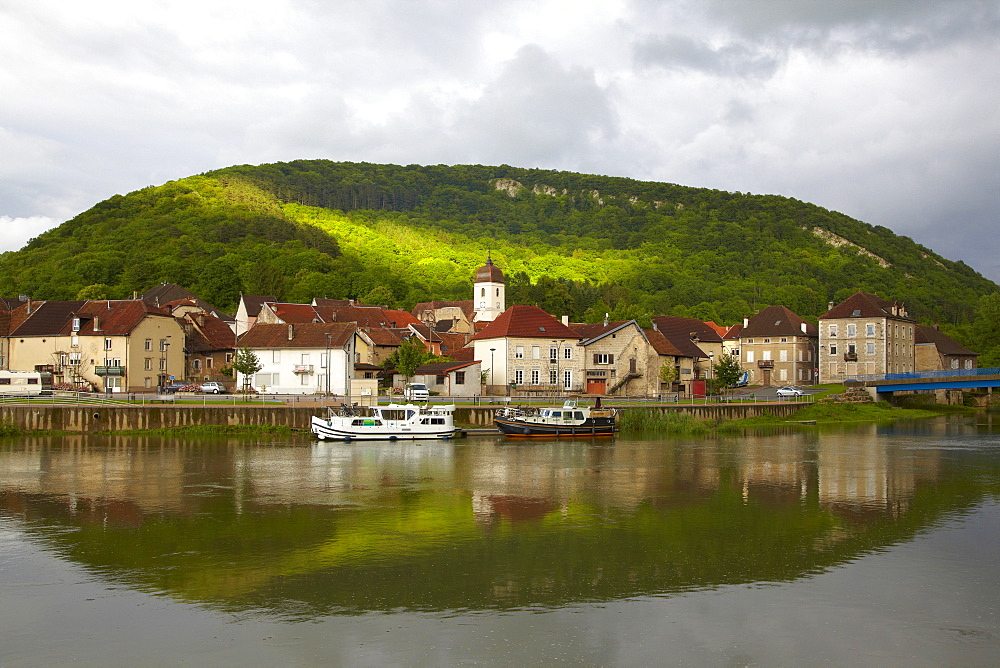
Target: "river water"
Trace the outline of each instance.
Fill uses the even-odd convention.
[[[437,443],[318,444],[300,436],[285,440],[69,436],[26,438],[0,444],[0,665],[314,665],[802,665],[979,665],[1000,664],[1000,417],[978,416],[884,426],[806,427],[733,436],[678,438],[654,437],[518,442],[491,436]]]

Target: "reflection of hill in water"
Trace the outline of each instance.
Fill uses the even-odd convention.
[[[937,449],[913,446],[899,434],[889,442],[873,428],[837,434],[796,433],[685,443],[672,441],[560,442],[513,445],[484,440],[462,444],[281,447],[247,444],[159,440],[95,442],[76,437],[38,439],[0,450],[0,510],[69,560],[137,588],[233,610],[262,610],[303,616],[340,611],[407,609],[504,609],[663,594],[727,584],[790,580],[855,558],[859,554],[906,538],[948,513],[969,508],[995,487],[998,463],[973,451],[953,452],[944,460]]]

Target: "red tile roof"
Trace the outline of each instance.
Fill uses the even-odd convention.
[[[17,309],[13,315],[18,318],[25,316],[23,320],[13,329],[12,336],[41,336],[68,335],[71,330],[73,314],[88,302],[82,301],[48,301],[44,302],[32,302],[30,315],[26,304],[22,309]]]
[[[472,340],[479,340],[509,337],[532,338],[555,338],[580,340],[582,336],[539,307],[527,305],[513,305],[506,310],[473,337]]]
[[[695,358],[707,358],[708,356],[692,339],[692,335],[696,336],[699,341],[721,343],[722,339],[717,332],[702,321],[692,318],[664,316],[657,316],[652,319],[657,328],[667,339],[676,348],[685,356]]]
[[[333,334],[329,344],[333,347],[341,347],[347,344],[354,335],[357,327],[354,323],[309,323],[287,324],[257,324],[237,339],[237,347],[262,348],[325,348],[327,344],[327,333]],[[289,339],[290,330],[293,338]]]
[[[632,321],[610,321],[606,323],[571,323],[570,327],[574,331],[580,334],[581,338],[587,340],[597,338],[618,329],[624,325]]]
[[[401,345],[403,338],[394,331],[388,328],[382,327],[374,327],[362,326],[360,329],[371,339],[376,346],[397,346]]]
[[[186,346],[190,352],[203,352],[219,350],[230,350],[235,348],[236,336],[231,327],[221,320],[205,312],[186,314],[181,320],[190,326],[185,328],[186,334]]]
[[[658,355],[663,355],[679,357],[686,357],[691,355],[686,355],[676,347],[658,330],[651,328],[644,328],[644,332],[651,345]],[[704,357],[703,353],[698,357]]]
[[[821,319],[837,319],[857,317],[859,318],[890,317],[901,320],[911,320],[905,313],[905,308],[901,302],[887,301],[874,294],[859,291],[819,317]]]
[[[442,375],[449,372],[454,371],[475,365],[478,362],[472,361],[452,361],[448,362],[437,362],[425,364],[419,367],[415,370],[414,375],[429,375],[433,374]]]
[[[307,304],[272,302],[268,302],[267,305],[275,314],[280,319],[285,323],[302,323],[323,322],[324,320],[313,306]]]
[[[740,334],[740,338],[757,337],[784,336],[803,336],[818,337],[818,328],[804,320],[785,306],[776,305],[766,307],[748,320],[747,326],[743,328]],[[805,330],[801,329],[805,324]]]
[[[434,301],[417,303],[411,312],[415,316],[419,318],[419,315],[429,310],[431,311],[439,309],[452,307],[461,309],[467,319],[471,321],[475,313],[474,300],[468,300],[442,301]]]
[[[980,354],[966,348],[950,337],[933,326],[917,325],[915,333],[915,344],[919,345],[924,344],[934,344],[940,354],[962,356],[977,356]]]

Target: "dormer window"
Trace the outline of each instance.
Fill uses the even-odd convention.
[[[76,332],[81,329],[81,319],[78,317],[74,317],[72,321],[72,331]]]

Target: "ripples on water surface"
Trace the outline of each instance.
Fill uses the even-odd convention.
[[[1000,659],[996,556],[1000,551],[1000,438],[989,417],[884,427],[802,430],[691,440],[657,438],[516,442],[493,437],[446,442],[350,444],[142,438],[35,437],[0,445],[0,629],[5,628],[0,664],[50,663],[308,663],[421,664],[570,662],[583,665],[875,663],[884,664],[995,663]]]

